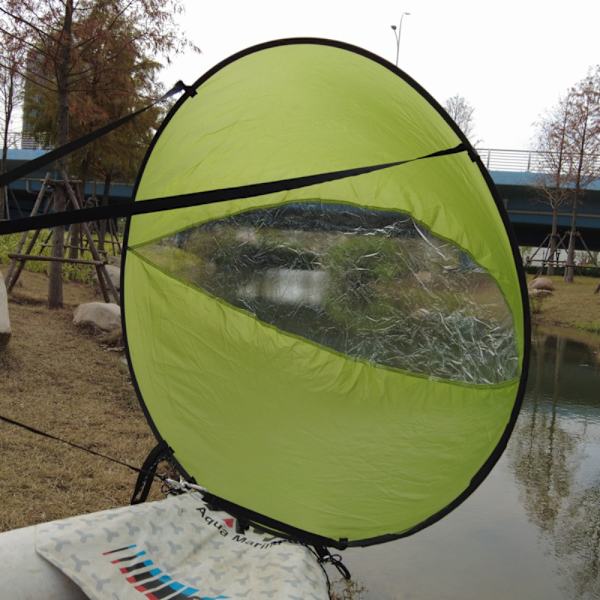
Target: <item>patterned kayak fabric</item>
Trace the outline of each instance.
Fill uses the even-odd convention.
[[[92,600],[156,600],[160,599],[177,600],[235,600],[239,598],[304,599],[326,600],[328,596],[325,577],[313,554],[304,546],[252,530],[238,534],[235,520],[226,513],[209,510],[199,494],[193,492],[159,501],[100,512],[39,525],[36,529],[35,551],[73,580]]]

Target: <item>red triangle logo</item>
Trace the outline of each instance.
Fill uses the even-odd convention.
[[[227,518],[223,520],[224,522],[229,528],[233,528],[234,524],[234,519],[232,518]]]

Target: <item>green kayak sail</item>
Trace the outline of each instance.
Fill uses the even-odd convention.
[[[227,189],[226,200],[129,218],[123,284],[123,314],[130,367],[141,402],[157,437],[169,445],[181,470],[239,516],[304,540],[319,539],[336,546],[370,544],[408,535],[438,520],[468,496],[491,470],[508,441],[524,392],[529,343],[527,295],[517,247],[511,237],[507,217],[487,172],[468,141],[433,98],[403,72],[371,53],[343,43],[313,39],[291,39],[256,46],[231,57],[201,77],[169,113],[151,145],[137,181],[135,201]]]

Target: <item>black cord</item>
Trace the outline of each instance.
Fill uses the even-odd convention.
[[[50,433],[42,431],[36,428],[2,415],[0,415],[0,420],[17,427],[19,427],[32,433],[38,435],[60,442],[74,448],[104,459],[127,468],[139,474],[146,474],[151,475],[164,483],[164,478],[156,473],[150,473],[126,462],[70,441]]]
[[[137,110],[111,122],[93,131],[67,143],[0,175],[0,186],[4,187],[10,183],[31,173],[85,146],[127,123],[151,108],[183,90],[189,96],[195,95],[195,89],[179,80],[173,87],[160,97],[154,100],[147,105]]]

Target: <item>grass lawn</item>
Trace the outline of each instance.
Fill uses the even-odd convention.
[[[553,276],[549,278],[553,281],[555,288],[553,294],[542,299],[533,299],[532,306],[534,311],[533,321],[538,324],[578,329],[600,334],[600,293],[596,294],[593,292],[600,282],[597,278],[585,277],[576,277],[574,282],[570,284],[564,282],[562,276]],[[528,276],[529,281],[534,278]]]
[[[43,274],[24,271],[8,305],[13,333],[7,349],[0,353],[0,414],[139,466],[155,442],[138,403],[127,373],[122,364],[122,353],[101,346],[95,337],[77,329],[72,322],[74,308],[77,304],[97,299],[91,286],[67,282],[64,289],[65,309],[52,311],[46,309],[47,277]],[[7,424],[0,421],[0,478],[4,486],[0,508],[0,531],[127,504],[137,475],[123,467]]]

